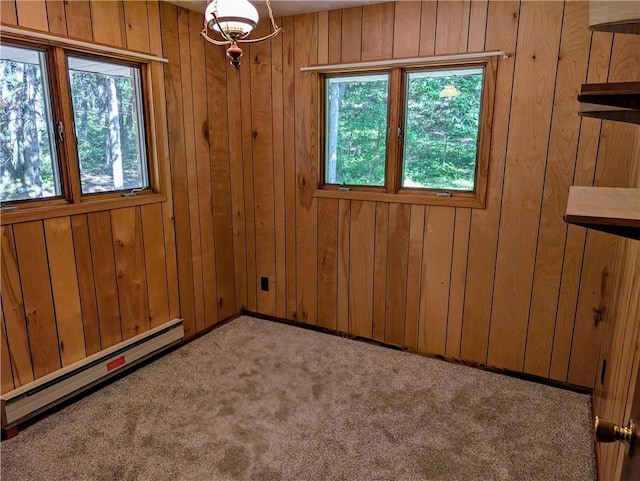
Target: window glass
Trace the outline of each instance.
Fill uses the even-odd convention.
[[[82,190],[83,194],[148,187],[147,161],[145,149],[139,68],[86,58],[69,57],[68,60],[80,172]]]
[[[61,195],[61,184],[59,175],[49,91],[47,81],[45,52],[27,48],[6,45],[0,45],[0,182],[1,198],[2,202],[55,197]]]
[[[339,184],[373,186],[384,186],[387,143],[387,138],[389,75],[385,73],[334,77],[326,78],[325,87],[326,109],[325,181],[330,184]]]
[[[411,72],[407,74],[402,186],[412,188],[422,188],[473,191],[475,187],[475,178],[483,78],[483,68],[469,68],[465,69],[435,70]]]

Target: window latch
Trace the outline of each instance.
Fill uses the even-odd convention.
[[[62,121],[58,121],[57,124],[58,138],[60,142],[64,142],[64,126]]]
[[[123,192],[122,197],[133,197],[137,196],[137,194],[146,190],[146,188],[135,188],[128,192],[124,193]]]
[[[345,182],[344,182],[338,187],[338,191],[350,191],[350,187],[346,186]]]
[[[15,206],[3,204],[0,204],[0,211],[5,212],[9,211],[13,211],[17,210],[17,207]]]
[[[451,192],[447,191],[443,192],[439,192],[435,195],[438,197],[440,197],[449,198],[453,196],[453,195]]]
[[[402,138],[403,135],[402,126],[399,126],[397,129],[397,134],[398,138]]]

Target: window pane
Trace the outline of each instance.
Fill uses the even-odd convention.
[[[483,80],[483,68],[435,71],[410,72],[407,77],[407,85],[403,177],[402,187],[461,190],[474,191],[481,100]]]
[[[61,196],[61,191],[48,85],[47,81],[45,52],[5,45],[0,45],[0,185],[2,202]]]
[[[385,180],[388,87],[389,83],[388,74],[354,76],[327,78],[325,86],[326,108],[325,182],[332,184],[339,184],[377,186],[384,186]]]
[[[69,57],[68,59],[80,169],[82,193],[91,193],[148,187],[147,166],[144,137],[144,125],[141,102],[140,69],[133,67],[84,58]]]

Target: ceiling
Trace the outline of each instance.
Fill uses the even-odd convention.
[[[311,12],[344,8],[385,2],[390,0],[325,0],[321,1],[313,0],[272,0],[271,3],[273,10],[275,16],[279,17]],[[203,13],[208,2],[204,0],[167,0],[171,3],[193,10]],[[258,10],[261,15],[267,14],[266,3],[262,0],[250,0]]]

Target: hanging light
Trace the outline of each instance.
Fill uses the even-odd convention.
[[[253,43],[269,39],[280,33],[282,29],[276,25],[271,7],[270,0],[266,0],[267,6],[272,27],[272,31],[269,35],[255,39],[245,38],[256,28],[259,18],[256,8],[247,0],[211,0],[206,8],[204,26],[201,34],[208,42],[220,46],[228,46],[226,53],[231,60],[231,64],[238,69],[243,52],[238,43]],[[214,35],[219,35],[223,40],[217,40],[209,36],[210,31]]]

